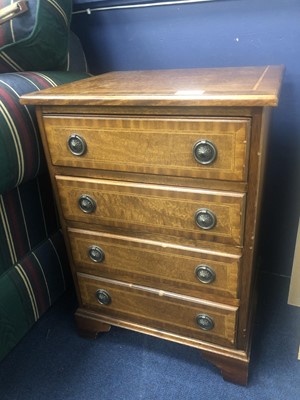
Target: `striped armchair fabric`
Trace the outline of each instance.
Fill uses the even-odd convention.
[[[34,109],[30,107],[20,105],[19,97],[23,94],[83,78],[89,76],[85,73],[71,72],[14,72],[0,75],[0,361],[10,351],[42,315],[65,290],[70,281],[66,253],[60,229],[50,183],[41,145]]]

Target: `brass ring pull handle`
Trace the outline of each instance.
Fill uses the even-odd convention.
[[[90,247],[89,247],[88,251],[88,255],[91,260],[96,263],[100,263],[104,261],[105,257],[105,253],[104,252],[99,246],[94,245]]]
[[[85,141],[81,136],[76,134],[73,134],[69,136],[67,143],[68,148],[71,153],[76,156],[81,156],[86,153],[87,149],[87,146]]]
[[[0,25],[12,19],[17,16],[21,15],[22,14],[28,10],[27,0],[20,0],[1,9],[0,12]]]
[[[197,142],[196,142],[193,148],[193,153],[195,160],[199,163],[203,165],[207,165],[212,164],[215,160],[217,156],[217,150],[214,144],[211,142],[207,140],[201,140]]]
[[[195,221],[198,227],[205,230],[210,230],[214,228],[217,222],[217,219],[215,214],[210,210],[205,208],[200,208],[202,209],[197,210],[195,214]]]
[[[78,204],[80,209],[85,213],[89,214],[95,212],[97,206],[95,201],[91,196],[87,195],[81,195],[78,200]]]
[[[197,324],[201,329],[206,331],[211,330],[213,329],[215,325],[214,322],[213,318],[206,314],[199,314],[196,318],[196,322]]]
[[[195,274],[197,278],[201,283],[208,284],[212,283],[215,279],[216,278],[216,274],[214,270],[210,267],[209,266],[204,264],[201,264],[197,266],[195,270]]]
[[[98,289],[96,292],[96,297],[99,303],[103,305],[108,305],[112,302],[110,294],[105,290],[103,289]]]

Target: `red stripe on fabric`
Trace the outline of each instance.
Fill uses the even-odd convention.
[[[27,275],[32,287],[40,316],[48,309],[50,305],[49,302],[47,288],[44,282],[44,278],[37,261],[31,254],[31,257],[26,257],[21,264]]]
[[[24,76],[31,81],[31,83],[36,85],[39,84],[42,86],[38,88],[41,90],[48,87],[52,86],[47,79],[44,78],[39,74],[32,72],[22,72],[23,77]],[[51,77],[50,79],[52,79]]]
[[[1,30],[1,25],[0,27],[0,46],[2,47],[7,44],[6,41],[6,37],[5,32],[2,28]]]
[[[0,59],[0,73],[15,72],[16,70],[10,65],[2,59]]]
[[[5,104],[16,128],[18,136],[19,136],[23,152],[24,162],[24,176],[30,176],[34,175],[36,162],[36,158],[31,150],[36,148],[37,144],[38,145],[34,139],[34,135],[30,134],[30,131],[24,122],[25,122],[24,116],[21,111],[19,103],[19,99],[12,93],[8,93],[7,91],[0,87],[0,97],[2,98],[2,102]]]
[[[4,203],[10,230],[17,258],[18,259],[28,253],[29,249],[30,250],[26,232],[25,225],[18,196],[16,188],[7,193],[3,195],[3,199]]]

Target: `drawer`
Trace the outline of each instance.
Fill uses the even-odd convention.
[[[190,249],[159,242],[141,240],[134,238],[68,228],[68,232],[74,261],[77,270],[85,273],[128,282],[134,282],[140,285],[153,287],[186,295],[212,299],[218,296],[227,300],[237,298],[238,292],[238,280],[240,256],[223,254],[197,249]]]
[[[141,236],[156,240],[158,235],[162,235],[167,240],[175,240],[180,243],[185,238],[197,244],[204,240],[241,246],[243,239],[243,224],[245,201],[246,194],[241,193],[212,191],[157,185],[142,184],[125,182],[56,176],[57,185],[64,217],[68,220],[130,230],[130,236]]]
[[[144,287],[78,273],[79,288],[83,307],[87,307],[96,310],[100,315],[112,318],[116,321],[121,320],[147,326],[158,330],[173,333],[177,336],[184,336],[198,340],[203,340],[218,344],[224,344],[231,346],[235,344],[237,312],[237,308],[207,301],[203,301],[190,297],[179,296],[171,292],[166,292]]]
[[[46,115],[44,121],[52,162],[56,165],[96,169],[157,174],[177,176],[242,181],[247,179],[248,146],[250,131],[250,119],[220,119],[170,118],[164,117],[150,118],[132,117],[128,118],[59,116],[50,116]]]

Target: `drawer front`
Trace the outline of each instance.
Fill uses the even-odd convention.
[[[77,270],[85,273],[128,282],[134,282],[140,285],[154,287],[164,290],[177,292],[181,294],[197,297],[202,297],[211,299],[216,296],[226,299],[232,299],[237,298],[238,284],[238,277],[240,256],[227,256],[196,249],[185,249],[164,243],[139,240],[138,239],[75,229],[69,229],[69,235],[73,257]]]
[[[190,240],[197,244],[204,240],[241,246],[243,239],[243,221],[245,201],[245,194],[238,193],[210,191],[154,185],[138,184],[123,182],[56,176],[57,185],[64,217],[69,220],[117,228],[130,229],[130,235],[135,236],[140,234],[149,238],[157,239],[156,235],[164,235],[170,239],[180,241],[185,238]],[[85,207],[84,211],[79,207]]]
[[[192,177],[228,180],[245,181],[247,176],[247,157],[250,128],[250,119],[201,119],[141,118],[100,118],[86,116],[75,117],[44,116],[44,120],[52,161],[56,165],[98,169]],[[81,150],[84,146],[83,155]]]
[[[223,344],[233,346],[235,342],[237,311],[236,307],[224,306],[220,304],[202,301],[198,301],[190,297],[182,297],[170,292],[165,292],[143,287],[91,276],[79,273],[78,278],[79,288],[81,296],[82,304],[99,312],[99,314],[118,320],[125,320],[156,329],[199,340],[203,340],[219,344]]]

